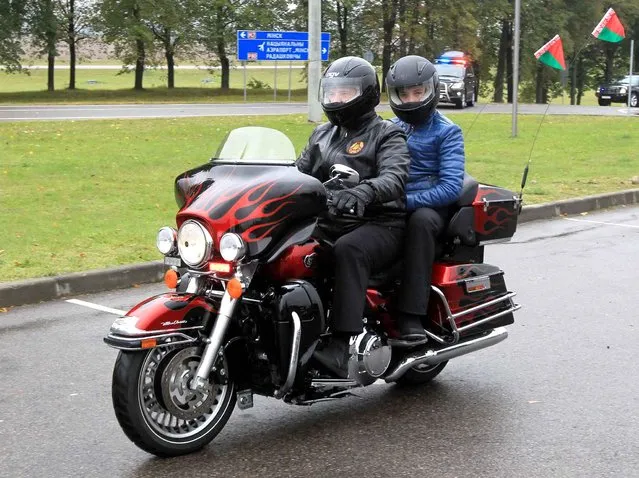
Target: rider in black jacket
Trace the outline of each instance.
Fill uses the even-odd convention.
[[[315,129],[297,162],[299,170],[324,182],[329,179],[329,169],[334,164],[343,164],[356,170],[360,176],[360,184],[352,188],[334,191],[328,213],[320,222],[321,228],[335,239],[335,278],[332,317],[332,337],[327,347],[315,353],[316,359],[340,377],[347,377],[348,348],[350,336],[361,334],[367,284],[372,273],[386,267],[396,259],[402,244],[405,220],[404,190],[410,159],[404,133],[400,128],[378,117],[374,109],[380,98],[380,84],[374,68],[365,60],[355,57],[345,57],[335,61],[325,70],[320,86],[320,96],[322,107],[330,122],[319,126]]]

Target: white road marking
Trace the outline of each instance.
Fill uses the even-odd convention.
[[[75,299],[65,300],[69,303],[86,307],[116,315],[123,316],[126,314],[126,311],[107,307],[97,304]]]
[[[639,225],[635,225],[621,224],[606,222],[581,219],[571,218],[563,218],[566,220],[578,222],[594,223],[595,224],[608,225],[622,227],[631,228],[635,228],[639,229]]]

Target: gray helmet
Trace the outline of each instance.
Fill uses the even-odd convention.
[[[349,128],[355,127],[361,117],[373,111],[380,99],[380,84],[374,67],[364,59],[358,57],[348,56],[334,61],[325,70],[320,83],[320,101],[323,109],[331,123]]]
[[[432,63],[421,56],[410,55],[401,58],[392,64],[386,77],[386,84],[389,96],[389,100],[392,111],[403,121],[412,124],[419,124],[428,120],[435,110],[439,99],[439,78],[436,70]]]

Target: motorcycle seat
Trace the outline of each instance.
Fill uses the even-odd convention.
[[[477,180],[467,173],[464,173],[463,183],[459,199],[456,202],[454,206],[458,207],[458,208],[472,205],[476,196],[478,190],[479,184]]]

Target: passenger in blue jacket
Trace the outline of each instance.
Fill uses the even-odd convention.
[[[406,205],[410,215],[405,237],[404,268],[401,288],[398,299],[399,323],[400,335],[405,340],[420,340],[426,337],[422,321],[427,313],[433,263],[437,238],[443,232],[448,220],[448,207],[459,199],[463,182],[465,158],[462,132],[459,127],[436,110],[439,97],[439,80],[435,67],[426,58],[411,55],[399,59],[391,66],[386,79],[391,108],[397,117],[392,120],[406,131],[408,148],[411,155],[409,177],[406,186]]]

